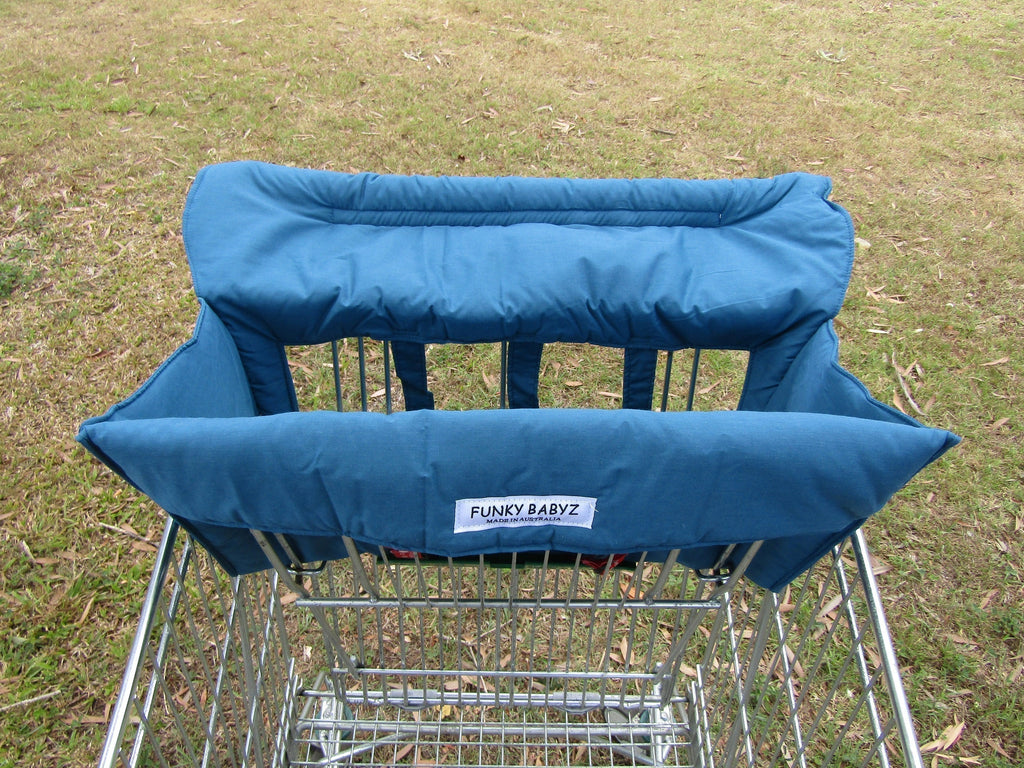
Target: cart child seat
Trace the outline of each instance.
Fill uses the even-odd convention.
[[[838,363],[831,319],[840,308],[853,261],[852,223],[845,212],[827,200],[828,180],[797,173],[768,180],[717,181],[406,178],[300,171],[247,162],[204,168],[195,181],[184,216],[184,238],[202,308],[194,336],[132,397],[82,426],[81,439],[90,450],[183,523],[235,574],[269,565],[248,529],[287,533],[303,561],[344,555],[335,545],[346,534],[361,544],[451,556],[504,551],[550,549],[599,554],[680,549],[695,568],[709,566],[723,547],[765,540],[747,572],[756,582],[778,590],[874,513],[919,470],[955,442],[948,432],[926,428],[876,401]],[[362,336],[390,341],[411,412],[386,418],[358,413],[299,413],[284,347]],[[651,414],[654,352],[687,348],[748,349],[749,368],[737,412]],[[516,407],[534,404],[543,343],[580,342],[625,348],[624,409],[571,411]],[[453,413],[431,411],[422,344],[508,341],[507,383],[511,410]],[[577,505],[571,513],[550,514],[557,504]]]
[[[914,475],[958,441],[878,402],[839,362],[832,320],[840,309],[853,264],[853,227],[847,212],[828,200],[830,181],[806,174],[721,181],[399,177],[303,170],[242,161],[208,167],[198,173],[185,206],[183,235],[200,307],[195,333],[132,396],[82,426],[78,439],[100,460],[159,504],[235,578],[276,566],[289,588],[312,600],[297,572],[310,574],[307,564],[350,559],[358,591],[383,600],[375,562],[487,562],[539,553],[542,571],[557,558],[593,563],[604,576],[623,563],[639,572],[658,562],[739,574],[776,594],[850,536]],[[401,383],[405,412],[301,411],[287,352],[294,347],[358,338],[381,341]],[[750,353],[735,411],[652,411],[656,372],[680,350],[718,350]],[[621,409],[542,407],[538,383],[547,345],[566,343],[622,349]],[[501,343],[499,409],[435,410],[432,345]],[[469,699],[459,676],[422,686],[415,706],[407,677],[401,702],[408,708],[482,702],[484,689],[504,708],[530,699],[528,690],[498,695],[501,686],[459,666],[476,684]],[[365,654],[353,653],[319,606],[317,616],[336,652],[332,666],[357,676]],[[318,741],[327,762],[363,753],[336,745],[356,741],[352,725]],[[655,714],[670,695],[649,682],[631,707]],[[353,693],[334,680],[335,719],[352,720]],[[648,744],[642,762],[666,758]],[[535,675],[530,685],[550,686],[552,674]],[[576,709],[592,708],[594,700],[579,692]],[[700,718],[690,695],[687,718]]]

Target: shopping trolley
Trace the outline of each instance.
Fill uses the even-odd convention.
[[[732,181],[423,178],[337,174],[246,162],[212,166],[199,172],[185,205],[184,236],[200,307],[195,333],[133,396],[83,425],[78,438],[91,452],[170,513],[100,765],[457,765],[918,766],[921,760],[861,524],[917,472],[958,441],[883,405],[839,365],[831,319],[839,310],[853,264],[852,223],[828,198],[829,180],[802,174]]]

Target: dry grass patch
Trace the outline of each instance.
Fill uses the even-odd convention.
[[[177,221],[194,170],[212,161],[249,157],[304,166],[410,173],[715,177],[806,170],[833,176],[838,200],[853,212],[862,244],[841,328],[844,361],[877,395],[966,436],[964,446],[913,484],[868,530],[872,543],[893,569],[882,577],[924,742],[966,724],[935,756],[1010,767],[1024,760],[1020,694],[1023,647],[1021,382],[1023,238],[1021,22],[1004,3],[692,3],[584,2],[556,8],[537,2],[412,2],[346,7],[311,2],[59,4],[36,0],[0,5],[0,384],[7,395],[0,407],[0,708],[0,763],[39,765],[93,762],[119,676],[151,558],[144,541],[160,525],[158,512],[100,468],[72,443],[76,425],[128,393],[189,333],[195,309]]]

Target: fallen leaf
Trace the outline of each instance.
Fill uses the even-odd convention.
[[[872,553],[870,556],[873,574],[877,576],[885,574],[891,571],[894,568],[890,564]]]
[[[993,366],[1008,362],[1010,360],[1009,356],[1004,356],[1004,357],[994,360],[980,364],[984,367],[989,366]]]
[[[633,659],[631,649],[627,637],[622,637],[619,648],[622,654],[623,659],[627,660],[627,664],[633,664]]]
[[[631,583],[625,583],[620,586],[620,589],[625,599],[632,600],[640,599],[641,593],[637,587],[637,586]]]
[[[978,644],[973,641],[959,634],[955,633],[947,633],[946,636],[955,643],[972,646],[976,646]]]
[[[393,762],[397,764],[411,753],[416,744],[412,743],[409,743],[400,750],[394,755]]]
[[[83,725],[106,725],[108,721],[107,718],[96,716],[84,716],[80,718],[74,715],[69,715],[63,719],[63,722],[70,725],[74,725],[78,724]]]
[[[1008,759],[1012,756],[994,739],[987,740],[988,745],[992,747],[997,753],[1004,757]]]
[[[803,678],[805,674],[799,659],[796,655],[797,654],[784,643],[783,648],[789,664],[792,676],[797,679]]]
[[[819,610],[815,618],[819,622],[826,623],[826,619],[832,619],[836,617],[832,614],[843,602],[843,595],[837,595]]]
[[[962,734],[965,726],[965,722],[956,722],[945,729],[938,739],[929,742],[921,747],[921,753],[931,753],[935,752],[946,751],[955,744]]]
[[[96,595],[90,596],[90,598],[76,624],[78,626],[84,625],[90,614],[94,604]]]

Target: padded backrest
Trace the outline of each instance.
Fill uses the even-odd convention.
[[[343,174],[241,162],[207,167],[196,176],[184,213],[184,237],[198,295],[211,305],[235,339],[261,413],[283,412],[296,407],[283,347],[359,335],[413,343],[510,341],[530,344],[565,341],[643,349],[722,348],[755,350],[769,345],[780,364],[759,366],[755,390],[771,390],[804,342],[840,308],[852,266],[853,232],[848,213],[828,201],[829,179],[794,173],[774,178],[717,181],[434,178]],[[520,347],[520,355],[535,360],[537,347]]]

